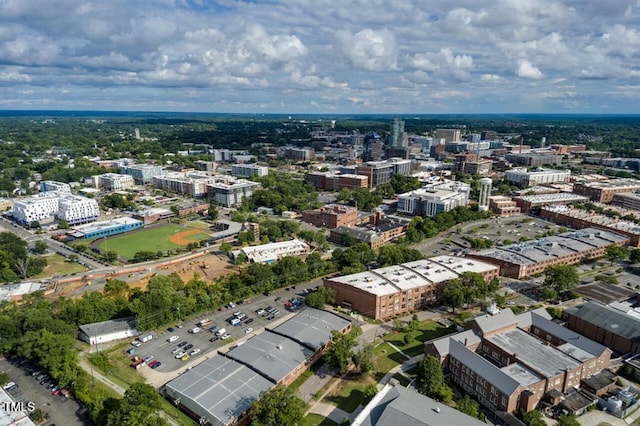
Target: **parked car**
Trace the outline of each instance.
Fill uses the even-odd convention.
[[[231,336],[229,335],[231,334],[227,333],[221,336],[222,341],[223,340],[225,340],[229,338]]]
[[[199,327],[195,327],[189,330],[189,332],[193,334],[199,333],[201,330],[201,328]]]
[[[208,340],[211,342],[214,342],[218,340],[219,339],[218,336],[214,336]]]
[[[182,347],[181,348],[189,343],[185,341],[180,343],[179,342],[178,347]]]
[[[187,344],[189,345],[184,346],[183,350],[185,351],[189,350],[193,348],[193,345],[191,344]]]
[[[167,338],[167,342],[172,343],[180,339],[180,336],[178,335],[173,335],[175,336],[171,336],[168,340]]]
[[[7,383],[7,384],[3,386],[3,389],[7,390],[12,387],[16,385],[16,383],[14,382],[11,382]]]
[[[248,318],[244,321],[245,323],[246,324],[250,324],[255,320],[252,318]]]
[[[177,346],[179,347],[174,348],[171,352],[173,354],[177,354],[175,353],[181,352],[182,348],[181,350],[181,347]]]
[[[169,327],[167,330],[172,333],[176,330],[172,327]]]
[[[162,363],[161,362],[157,362],[157,363],[150,367],[153,369],[155,369],[159,367],[159,365],[160,367]]]
[[[262,315],[265,311],[265,309],[264,308],[260,308],[255,311],[257,315]]]
[[[185,354],[185,352],[181,352],[183,351],[180,352],[175,355],[175,359],[181,359]]]
[[[190,357],[190,355],[189,354],[185,354],[184,356],[180,358],[183,361],[187,361]]]
[[[200,348],[196,348],[194,349],[190,352],[190,355],[193,356],[201,352]]]
[[[137,340],[134,340],[130,343],[135,347],[139,347],[143,344],[141,342]]]
[[[252,332],[253,332],[253,328],[251,327],[249,327],[245,329],[245,333],[248,334]]]
[[[150,355],[146,357],[145,356],[144,361],[147,365],[148,364],[154,359],[154,356],[152,355]]]
[[[274,299],[275,302],[280,302],[278,301],[282,300],[282,297],[279,296]]]

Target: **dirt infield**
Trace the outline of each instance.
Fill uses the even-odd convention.
[[[200,229],[191,229],[179,232],[173,235],[169,238],[172,243],[180,245],[187,245],[197,241],[188,239],[186,237],[197,234],[201,234],[204,232]]]

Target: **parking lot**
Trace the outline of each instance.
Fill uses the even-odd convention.
[[[223,346],[243,340],[252,336],[289,313],[284,305],[292,298],[304,299],[304,290],[312,288],[320,284],[321,280],[316,281],[285,290],[279,290],[268,296],[262,295],[256,296],[245,302],[216,311],[182,322],[173,324],[165,329],[156,331],[153,339],[145,343],[141,343],[139,347],[129,346],[135,352],[130,356],[136,356],[143,360],[147,359],[149,364],[156,360],[161,364],[153,369],[159,373],[170,373],[184,368],[199,358],[210,357]],[[223,340],[209,329],[215,326],[219,330],[224,328],[229,335],[228,339]],[[234,313],[241,313],[245,315],[238,325],[231,325],[227,320],[234,317]],[[270,307],[279,310],[279,314],[265,313],[260,315],[255,312],[261,309],[266,309]],[[175,357],[181,353],[190,355],[183,360]],[[211,320],[205,325],[199,326],[203,319]],[[194,333],[196,326],[201,330]],[[150,369],[147,365],[141,369]],[[140,371],[145,374],[145,370]]]
[[[43,379],[37,380],[32,374],[33,370],[27,364],[19,365],[14,362],[10,362],[4,358],[0,358],[0,370],[5,372],[9,375],[9,380],[16,383],[18,387],[11,391],[6,391],[15,401],[30,402],[34,402],[36,409],[40,409],[50,417],[43,425],[91,425],[90,421],[79,414],[80,406],[75,400],[63,398],[61,395],[52,395],[51,390],[47,389],[46,385],[39,382]]]

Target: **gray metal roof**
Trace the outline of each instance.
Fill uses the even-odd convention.
[[[494,315],[488,314],[483,315],[476,317],[473,319],[477,324],[483,334],[489,333],[493,331],[504,327],[510,324],[516,325],[517,321],[515,314],[508,308],[502,310],[498,313]]]
[[[636,341],[640,340],[640,320],[612,308],[593,302],[588,302],[583,304],[565,309],[565,313],[572,315],[617,335],[629,340]]]
[[[252,368],[271,380],[276,383],[295,370],[295,368],[304,363],[313,355],[314,351],[296,342],[289,338],[267,330],[249,339],[240,345],[226,353],[225,355]]]
[[[580,366],[581,364],[556,348],[547,345],[547,343],[519,329],[514,329],[509,331],[495,335],[487,339],[507,353],[510,354],[515,354],[519,361],[543,375],[547,377],[553,377],[566,371]]]
[[[440,356],[446,356],[450,353],[450,348],[449,341],[452,339],[464,344],[465,346],[472,345],[480,343],[481,339],[475,332],[474,330],[465,330],[465,331],[433,340],[424,344],[428,344],[431,343],[435,348]]]
[[[533,323],[533,314],[537,315],[537,317],[546,319],[551,320],[552,318],[545,308],[538,308],[534,310],[527,311],[517,315],[518,327],[522,328],[526,328],[530,327]]]
[[[372,407],[367,406],[364,410],[365,416],[359,418],[352,424],[359,426],[449,426],[453,425],[460,426],[480,426],[484,423],[459,411],[416,392],[398,385],[394,386],[387,385],[381,392],[381,397],[371,402]]]
[[[83,333],[90,337],[97,336],[130,330],[136,334],[135,327],[135,317],[132,316],[128,317],[110,320],[102,322],[82,325],[78,327]]]
[[[450,355],[459,361],[495,387],[506,395],[512,395],[518,388],[520,384],[486,359],[467,348],[463,344],[451,339],[450,342]]]
[[[315,350],[325,345],[331,338],[331,330],[343,331],[351,322],[347,319],[327,311],[308,307],[303,309],[296,315],[274,329],[273,331],[279,334],[289,337],[297,342]]]
[[[266,391],[273,387],[273,383],[249,368],[237,362],[222,356],[214,356],[166,384],[166,392],[175,400],[179,398],[180,403],[198,415],[208,419],[210,423],[215,424],[214,418],[223,424],[231,424],[235,418],[246,411],[254,400],[258,399],[261,393]]]
[[[608,350],[607,347],[577,333],[535,313],[531,314],[532,324],[541,329],[551,334],[561,340],[572,345],[593,356],[598,357]]]

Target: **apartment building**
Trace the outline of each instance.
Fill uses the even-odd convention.
[[[267,176],[270,169],[266,166],[261,166],[254,164],[234,164],[232,166],[231,175],[239,177],[244,177],[248,178],[254,176]]]
[[[481,274],[487,281],[497,277],[499,273],[499,267],[480,261],[449,256],[439,256],[430,258],[344,276],[324,278],[324,286],[336,290],[336,304],[349,307],[362,314],[375,319],[384,319],[422,309],[435,303],[443,285],[450,280],[456,278],[464,272],[476,272]]]
[[[344,188],[351,189],[362,189],[368,187],[368,176],[346,173],[344,174],[340,173],[340,174],[328,172],[312,172],[306,175],[306,182],[318,189],[333,191],[338,191]]]
[[[562,163],[563,155],[559,155],[552,153],[510,153],[505,155],[506,160],[513,164],[529,167],[536,167],[546,165],[557,165]]]
[[[170,172],[163,176],[155,176],[152,178],[151,185],[157,188],[197,198],[206,197],[208,189],[207,186],[217,182],[217,177],[195,172],[186,173],[178,172]]]
[[[489,208],[492,212],[501,217],[508,217],[520,214],[522,210],[517,205],[515,201],[511,197],[503,196],[490,196],[489,199]]]
[[[549,266],[575,264],[587,259],[595,259],[605,255],[607,247],[612,245],[623,246],[629,244],[629,238],[621,234],[595,228],[587,228],[582,230],[569,232],[536,240],[483,250],[467,254],[467,257],[490,263],[500,267],[500,272],[502,276],[520,279],[544,272]]]
[[[158,166],[149,164],[133,164],[135,165],[121,166],[120,173],[132,176],[136,184],[140,184],[143,185],[151,183],[153,177],[158,176],[163,176],[166,174],[166,170],[162,166]]]
[[[261,184],[244,179],[240,179],[229,176],[215,176],[212,182],[207,184],[207,198],[214,200],[224,207],[235,207],[241,205],[243,198],[247,198],[251,197],[256,189],[260,188]]]
[[[71,194],[71,189],[70,184],[56,181],[42,181],[40,184],[42,193],[49,192],[53,192],[64,193]]]
[[[493,306],[488,314],[479,316],[466,323],[464,332],[425,343],[425,353],[436,357],[450,373],[453,381],[482,404],[492,410],[512,413],[520,409],[527,412],[537,408],[540,402],[544,400],[551,405],[563,397],[570,398],[576,388],[580,387],[581,383],[609,366],[611,351],[604,346],[555,323],[543,308],[516,315],[509,309],[500,311]]]
[[[73,225],[91,222],[97,220],[100,214],[99,206],[96,200],[80,196],[67,195],[59,198],[58,210],[55,214],[58,219],[67,221],[68,225]]]
[[[119,191],[133,188],[135,186],[135,182],[133,176],[125,174],[107,173],[100,175],[94,176],[94,182],[96,182],[95,186],[102,189],[106,191]]]
[[[614,204],[623,208],[637,211],[640,210],[640,192],[635,192],[631,193],[625,193],[615,194],[613,198],[613,204]]]
[[[35,222],[40,222],[51,219],[55,217],[66,220],[70,224],[86,223],[97,219],[99,215],[99,207],[96,200],[66,193],[52,192],[45,192],[26,199],[13,200],[12,215],[15,220],[21,223],[28,225]]]

